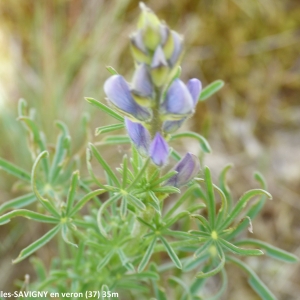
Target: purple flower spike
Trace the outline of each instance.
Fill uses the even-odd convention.
[[[171,85],[167,92],[166,98],[162,106],[163,113],[166,114],[184,115],[193,113],[194,106],[194,102],[190,93],[188,89],[184,83],[180,80],[179,79],[175,79]]]
[[[131,94],[127,83],[123,77],[119,75],[114,75],[107,79],[104,85],[104,90],[109,100],[115,105],[117,109],[121,110],[123,113],[128,114],[139,120],[144,121],[150,118],[151,114],[148,109],[142,107],[136,103]]]
[[[130,138],[134,144],[141,155],[146,156],[148,155],[148,152],[151,140],[150,134],[146,128],[142,125],[138,123],[133,122],[127,118],[125,118],[125,125]]]
[[[156,133],[156,134],[150,146],[149,153],[150,156],[154,164],[161,167],[162,166],[167,162],[167,160],[169,153],[169,149],[168,145],[164,139],[160,134],[161,133]]]
[[[178,173],[173,176],[166,181],[165,185],[170,185],[175,187],[179,187],[186,184],[187,183],[192,179],[193,179],[200,169],[200,164],[198,158],[194,155],[190,153],[188,153],[175,165],[174,170],[178,172]]]
[[[191,79],[190,79],[187,84],[187,87],[192,97],[194,104],[195,107],[197,103],[200,95],[201,94],[202,86],[201,82],[197,79],[195,78]]]
[[[142,65],[139,65],[134,74],[133,80],[132,82],[133,88],[132,92],[133,92],[142,97],[151,97],[153,93],[153,88],[150,75],[148,71],[147,66],[144,64],[140,64]]]

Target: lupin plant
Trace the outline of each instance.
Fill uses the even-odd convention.
[[[107,97],[108,105],[86,97],[87,101],[118,121],[118,123],[97,128],[96,136],[124,128],[128,134],[106,136],[96,144],[90,143],[86,150],[86,161],[89,177],[80,180],[76,155],[70,155],[70,139],[67,128],[62,122],[56,123],[63,133],[58,138],[56,148],[51,152],[31,113],[26,115],[26,102],[21,100],[19,106],[19,119],[24,122],[29,133],[29,144],[34,162],[31,174],[4,159],[0,159],[0,167],[28,184],[25,189],[31,188],[32,192],[0,205],[0,212],[11,210],[0,217],[0,225],[8,223],[12,217],[20,216],[53,225],[46,234],[24,249],[14,261],[16,263],[26,258],[61,233],[57,240],[59,251],[49,267],[37,258],[31,258],[37,273],[37,281],[25,284],[25,289],[63,293],[74,292],[72,299],[80,299],[80,293],[99,292],[88,297],[94,299],[104,299],[108,296],[123,299],[218,299],[225,292],[227,284],[226,263],[233,263],[246,272],[251,286],[262,299],[277,299],[246,263],[241,260],[240,256],[259,256],[263,254],[285,262],[297,262],[297,256],[258,240],[239,238],[239,234],[247,228],[252,232],[252,220],[259,212],[270,195],[266,190],[266,184],[261,174],[254,174],[261,187],[247,192],[235,203],[226,182],[226,175],[231,165],[226,165],[219,178],[219,185],[212,183],[210,169],[206,166],[201,168],[198,157],[189,152],[182,156],[169,146],[169,142],[180,138],[189,137],[197,140],[203,152],[210,152],[210,147],[205,138],[194,132],[175,133],[194,112],[198,101],[203,101],[222,87],[224,82],[218,80],[204,88],[198,79],[190,79],[186,84],[180,80],[180,65],[183,54],[183,38],[164,23],[143,3],[137,31],[130,36],[130,45],[135,66],[134,79],[129,83],[111,67],[107,67],[112,75],[104,84],[104,91]],[[123,156],[121,166],[114,171],[103,157],[97,145],[131,144],[131,154]],[[219,278],[220,289],[212,295],[203,294],[203,286],[210,277]],[[105,174],[105,181],[92,171],[94,163],[100,164]],[[250,208],[245,209],[246,204],[255,197],[259,197]],[[32,204],[36,202],[35,211],[23,208]],[[85,213],[80,209],[85,205]]]

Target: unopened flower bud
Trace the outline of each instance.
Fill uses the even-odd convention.
[[[151,141],[150,133],[148,131],[143,125],[139,123],[133,122],[127,118],[125,118],[125,125],[130,138],[136,147],[139,153],[143,156],[147,156],[148,154],[149,148]]]
[[[147,7],[146,7],[144,3],[140,3],[140,7],[142,11],[138,24],[138,28],[142,31],[143,37],[143,41],[145,46],[152,51],[156,49],[156,48],[160,42],[161,38],[160,31],[160,21],[154,13]]]
[[[170,185],[175,187],[179,187],[186,184],[192,179],[196,176],[200,169],[200,164],[198,158],[194,155],[190,153],[188,153],[175,165],[174,170],[178,172],[178,173],[173,176],[166,181],[164,185]]]
[[[124,78],[120,75],[114,75],[107,79],[104,85],[104,90],[109,100],[117,110],[129,117],[133,117],[138,120],[144,121],[149,119],[151,117],[151,113],[148,109],[141,106],[136,103],[132,96],[128,85]]]
[[[148,52],[143,42],[142,30],[138,30],[136,33],[132,34],[130,38],[131,44],[131,49],[133,57],[137,62],[142,63],[150,64],[151,62],[151,56],[148,55]]]
[[[171,67],[174,67],[175,65],[180,63],[181,53],[182,55],[183,49],[183,40],[181,36],[176,32],[175,31],[171,31],[171,34],[174,45],[173,46],[173,50],[171,58],[169,60]]]
[[[131,91],[134,98],[140,105],[145,106],[151,106],[153,101],[152,102],[153,90],[153,86],[151,81],[151,77],[149,73],[148,68],[145,64],[140,64],[142,65],[139,65],[134,74],[133,80],[132,83],[132,89]]]
[[[156,133],[156,134],[150,146],[149,153],[150,156],[154,164],[161,167],[162,166],[166,164],[168,158],[169,152],[169,148],[167,143],[164,139],[160,134],[161,133]]]
[[[153,82],[155,86],[159,87],[165,84],[166,79],[169,72],[169,68],[162,49],[160,45],[156,48],[152,61],[151,66],[151,73]]]

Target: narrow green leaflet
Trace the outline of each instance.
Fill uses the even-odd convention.
[[[207,202],[208,218],[212,227],[213,230],[215,225],[216,210],[215,205],[215,201],[213,185],[210,171],[208,167],[205,167],[204,174],[205,172],[205,180],[207,191]]]
[[[171,246],[164,237],[161,236],[159,237],[163,244],[169,256],[174,263],[177,268],[182,269],[182,265],[181,262],[175,252]]]
[[[136,187],[135,186],[141,179],[144,175],[147,169],[147,167],[149,163],[150,159],[148,157],[145,162],[143,166],[135,177],[134,179],[128,187],[127,189],[129,192],[132,188]]]
[[[220,80],[217,80],[211,83],[203,89],[200,95],[199,100],[199,101],[203,101],[205,100],[220,90],[224,85],[224,81]]]
[[[202,136],[194,132],[182,132],[184,133],[173,134],[171,137],[171,141],[182,137],[187,137],[195,139],[199,142],[202,150],[206,153],[211,153],[211,148],[207,140]]]
[[[228,202],[228,206],[230,210],[232,206],[232,199],[230,191],[226,181],[226,177],[227,173],[233,166],[232,164],[227,164],[223,169],[219,177],[219,181],[220,187],[224,193]]]
[[[252,198],[259,195],[263,194],[272,199],[272,198],[271,194],[261,189],[252,189],[254,190],[247,191],[240,199],[232,211],[229,215],[224,223],[222,224],[221,229],[223,229],[225,228],[232,223],[239,214],[243,209],[247,202]]]
[[[120,135],[121,136],[114,135],[116,136],[108,136],[104,138],[101,142],[97,143],[97,145],[113,145],[126,144],[130,144],[131,142],[130,138],[128,136],[124,136]]]
[[[193,193],[197,187],[198,186],[194,185],[190,187],[184,192],[184,193],[176,202],[176,203],[172,205],[171,209],[168,211],[164,217],[166,219],[167,219],[189,198]]]
[[[136,207],[141,210],[145,210],[146,208],[145,204],[140,200],[136,197],[130,194],[127,194],[126,197],[129,202]]]
[[[112,257],[115,253],[115,250],[114,249],[112,250],[105,255],[101,261],[100,259],[100,262],[97,267],[97,271],[99,271],[108,264]]]
[[[61,225],[59,224],[53,228],[43,236],[39,239],[21,251],[18,257],[14,260],[13,259],[13,263],[17,263],[23,260],[30,255],[36,251],[47,243],[57,234],[61,227]]]
[[[295,263],[299,261],[299,258],[295,255],[279,248],[271,245],[267,243],[254,239],[244,239],[246,240],[241,240],[237,242],[235,242],[235,245],[250,245],[259,247],[265,250],[265,254],[275,259],[288,263]]]
[[[207,278],[215,275],[220,272],[223,268],[225,264],[225,257],[223,251],[221,251],[221,260],[217,266],[217,267],[209,271],[205,272],[200,272],[196,274],[196,277],[199,278]]]
[[[255,272],[246,265],[246,264],[239,260],[233,257],[227,255],[226,259],[239,267],[243,270],[249,275],[249,279],[248,281],[250,285],[263,300],[278,300],[275,296],[260,279]]]
[[[97,196],[107,191],[104,190],[102,189],[98,189],[90,192],[80,199],[72,209],[69,214],[69,216],[72,216],[80,210],[88,201],[96,196]]]
[[[13,199],[9,201],[7,201],[0,205],[0,213],[1,213],[9,209],[15,208],[13,209],[20,208],[21,208],[31,204],[31,203],[35,202],[37,198],[36,197],[33,193],[29,193]]]
[[[139,273],[143,271],[148,263],[152,255],[156,241],[156,236],[151,242],[146,251],[144,256],[143,257],[141,262],[140,263],[138,267],[138,271]]]
[[[0,217],[0,225],[6,224],[6,223],[10,222],[10,219],[16,217],[25,217],[25,218],[34,220],[40,222],[46,223],[50,223],[57,224],[60,220],[61,219],[49,216],[48,216],[31,211],[24,209],[18,209],[11,212],[5,214]]]
[[[74,171],[76,172],[73,172],[71,181],[71,185],[68,192],[67,199],[66,213],[69,214],[73,205],[75,198],[76,190],[79,178],[79,171]]]
[[[220,299],[220,298],[225,292],[227,288],[228,282],[227,274],[224,268],[221,271],[221,285],[218,292],[214,295],[208,298],[207,300],[216,300]]]
[[[101,134],[110,132],[120,129],[124,128],[124,124],[122,123],[118,124],[108,125],[107,126],[99,127],[95,129],[95,135],[97,136]]]
[[[213,241],[211,238],[210,240],[209,240],[199,247],[194,254],[194,258],[196,259],[198,257],[202,257],[207,251],[210,247],[212,245]]]
[[[12,175],[22,180],[24,180],[28,182],[30,182],[31,178],[30,173],[29,173],[26,171],[13,164],[2,158],[0,158],[0,169],[2,169]]]
[[[49,180],[52,182],[56,179],[57,179],[58,175],[62,168],[62,165],[68,151],[68,149],[70,145],[70,138],[67,127],[63,122],[57,121],[56,123],[57,127],[63,132],[58,136],[55,152],[50,170]]]
[[[122,122],[124,121],[124,118],[113,110],[104,104],[100,102],[95,99],[87,97],[86,96],[85,100],[102,111],[119,121]]]
[[[46,151],[46,145],[43,139],[35,122],[28,117],[24,116],[17,118],[22,121],[26,124],[29,131],[31,131],[34,141],[38,146],[41,153],[42,152]],[[43,160],[42,164],[43,164],[44,171],[46,176],[48,176],[49,172],[49,163],[48,158],[47,160]]]
[[[102,221],[103,215],[103,214],[105,210],[109,205],[113,204],[113,203],[121,198],[121,196],[120,194],[116,194],[105,202],[104,202],[98,211],[97,216],[97,223],[101,234],[105,237],[107,237],[107,233],[105,229]]]
[[[68,237],[69,232],[68,225],[64,223],[63,225],[62,223],[61,231],[63,240],[68,244],[69,244],[77,248],[79,246],[76,244],[71,242]]]
[[[42,196],[39,192],[37,187],[36,184],[37,177],[36,170],[40,161],[40,160],[44,159],[48,156],[48,152],[46,151],[42,151],[44,152],[41,152],[34,163],[32,170],[31,181],[32,188],[36,196],[45,209],[52,213],[54,216],[58,217],[60,216],[56,209],[51,202],[47,199],[42,197]]]
[[[109,165],[107,163],[100,154],[94,145],[90,143],[89,146],[94,156],[97,160],[102,166],[107,173],[108,175],[118,188],[119,186],[120,188],[120,183],[116,176]]]
[[[260,250],[258,249],[246,249],[240,248],[225,240],[221,238],[218,239],[218,240],[222,245],[224,247],[231,252],[235,254],[241,255],[252,256],[257,256],[265,254]]]

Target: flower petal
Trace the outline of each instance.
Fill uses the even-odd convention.
[[[130,138],[134,144],[141,155],[146,156],[148,155],[148,152],[151,140],[150,134],[146,128],[142,125],[139,123],[133,122],[127,118],[125,118],[125,125]]]
[[[194,103],[194,107],[197,104],[199,97],[201,93],[202,87],[201,81],[195,78],[191,79],[190,79],[187,84],[187,87],[192,97]]]
[[[191,95],[185,84],[180,80],[179,79],[175,79],[171,85],[167,92],[166,98],[163,104],[162,105],[162,109],[164,114],[171,114],[184,115],[193,113],[194,105],[194,103]]]
[[[142,107],[135,102],[130,92],[129,87],[127,83],[123,77],[119,75],[114,75],[107,79],[104,85],[104,90],[109,100],[118,108],[122,111],[131,115],[137,119],[143,121],[148,119],[152,116],[148,109]]]
[[[132,81],[132,91],[140,96],[145,97],[151,97],[153,93],[153,88],[150,75],[147,67],[146,64],[140,64],[136,70]]]
[[[200,164],[198,158],[194,155],[190,153],[188,153],[175,165],[174,170],[178,172],[178,173],[168,179],[164,185],[169,185],[177,187],[179,187],[186,184],[187,183],[196,176],[200,169]]]
[[[150,156],[154,164],[155,164],[158,166],[163,166],[167,161],[169,153],[169,149],[168,145],[164,139],[160,134],[161,133],[156,133],[156,134],[150,146],[149,153]]]

